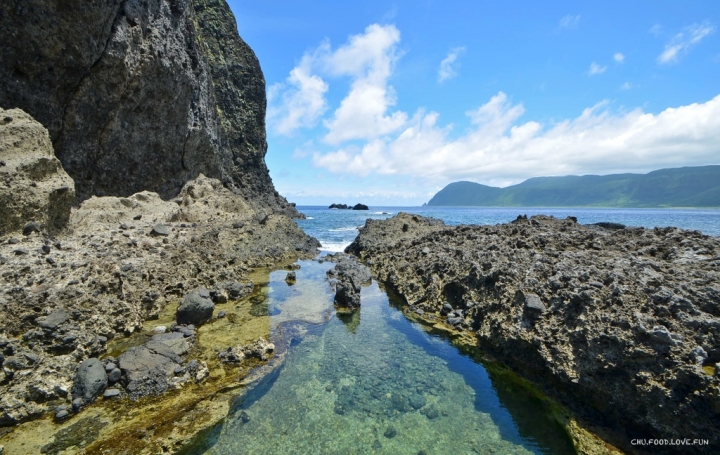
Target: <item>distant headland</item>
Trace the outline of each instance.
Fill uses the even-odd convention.
[[[463,181],[451,183],[434,195],[426,205],[433,206],[579,207],[720,207],[720,165],[663,169],[644,174],[614,174],[602,176],[594,175],[531,178],[521,183],[504,188],[493,187],[467,181]]]

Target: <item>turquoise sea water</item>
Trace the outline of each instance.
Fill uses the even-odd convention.
[[[300,260],[295,286],[285,284],[285,271],[272,272],[266,292],[273,341],[280,344],[294,333],[283,364],[256,384],[247,388],[224,424],[207,439],[205,448],[196,453],[230,454],[574,454],[568,436],[550,417],[540,402],[516,386],[493,376],[477,361],[453,347],[446,339],[430,333],[419,324],[408,321],[376,283],[362,289],[362,308],[352,316],[339,318],[332,309],[332,294],[324,277],[331,264]],[[419,208],[371,207],[371,211],[330,210],[324,207],[299,207],[308,218],[297,223],[322,243],[324,252],[340,251],[356,237],[358,228],[368,217],[382,219],[403,211],[441,218],[448,224],[491,224],[509,222],[521,214],[545,214],[559,217],[576,216],[581,224],[609,221],[648,228],[673,225],[720,236],[720,211],[575,209]]]
[[[295,337],[282,366],[251,388],[234,404],[234,410],[221,429],[209,439],[207,454],[572,454],[573,449],[563,429],[551,419],[541,403],[515,386],[494,380],[480,363],[461,353],[444,339],[429,333],[420,325],[409,321],[390,302],[387,295],[375,283],[362,289],[361,311],[343,319],[333,315],[326,323],[292,324]],[[300,260],[301,269],[296,272],[300,292],[285,284],[283,271],[273,272],[267,294],[275,342],[286,331],[280,321],[289,321],[288,315],[301,315],[302,320],[313,320],[313,313],[321,314],[332,307],[331,294],[317,286],[317,280],[332,264]]]
[[[362,226],[367,218],[384,219],[403,211],[441,219],[448,225],[467,224],[497,224],[510,222],[523,213],[529,216],[537,214],[551,215],[560,218],[575,216],[580,224],[590,224],[600,222],[615,222],[630,226],[635,226],[648,228],[672,226],[687,229],[698,230],[708,235],[720,236],[720,210],[660,209],[599,209],[577,208],[493,208],[471,207],[370,207],[370,211],[330,210],[325,207],[303,206],[298,209],[309,218],[302,220],[298,220],[298,224],[309,234],[319,239],[325,251],[341,251],[357,236],[357,227]]]

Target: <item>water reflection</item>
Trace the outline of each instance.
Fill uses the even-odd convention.
[[[332,316],[326,324],[317,324],[331,315],[332,298],[324,281],[324,273],[330,265],[304,261],[297,273],[297,285],[288,287],[284,281],[284,272],[271,276],[267,302],[276,338],[295,320],[306,321],[302,330],[294,329],[294,344],[289,349],[283,366],[261,381],[235,404],[234,412],[219,431],[208,439],[210,454],[371,453],[403,454],[484,453],[574,453],[568,439],[537,403],[516,388],[492,379],[483,367],[439,337],[428,334],[420,325],[409,322],[397,309],[390,306],[387,295],[375,284],[362,290],[362,310],[341,319]]]

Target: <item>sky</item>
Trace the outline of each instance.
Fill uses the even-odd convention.
[[[450,182],[466,180],[494,186],[507,186],[535,176],[636,173],[671,167],[720,164],[720,0],[491,1],[475,0],[353,1],[229,0],[241,36],[257,54],[267,83],[267,164],[276,189],[289,200],[303,206],[336,203],[400,206],[419,206]]]

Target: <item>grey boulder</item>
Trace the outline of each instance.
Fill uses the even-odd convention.
[[[108,383],[107,374],[103,365],[97,358],[91,358],[84,361],[79,365],[74,381],[72,392],[73,399],[82,398],[85,404],[93,402],[98,396],[102,394],[107,387]]]
[[[215,306],[214,302],[211,300],[209,291],[202,286],[191,291],[185,295],[177,311],[176,318],[178,324],[190,324],[199,325],[211,319]]]

